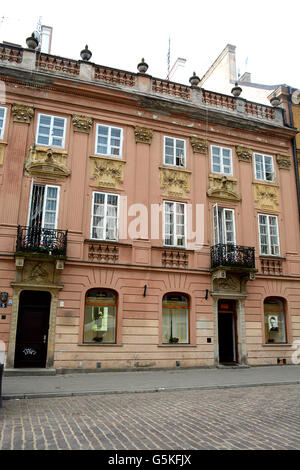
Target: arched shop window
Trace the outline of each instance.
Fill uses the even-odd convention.
[[[189,301],[186,295],[178,293],[166,294],[163,298],[162,321],[162,343],[189,343]]]
[[[265,340],[266,344],[286,343],[286,328],[285,313],[284,304],[283,300],[276,298],[267,298],[264,302],[264,311],[265,333]]]
[[[87,343],[99,344],[114,343],[116,342],[116,328],[117,306],[117,294],[112,291],[99,289],[94,289],[87,292],[85,306],[84,333],[84,342]]]

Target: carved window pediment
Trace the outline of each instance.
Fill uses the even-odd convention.
[[[224,175],[210,174],[209,177],[209,188],[207,192],[207,195],[212,198],[222,201],[226,201],[237,202],[241,200],[241,198],[238,192],[237,185],[237,180],[231,177],[228,177]]]
[[[70,171],[67,167],[67,152],[58,149],[43,147],[32,146],[30,149],[28,158],[25,164],[25,174],[35,177],[40,177],[57,180],[58,179],[64,179],[70,175]]]

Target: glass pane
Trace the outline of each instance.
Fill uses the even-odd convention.
[[[120,138],[121,134],[121,130],[116,128],[111,128],[111,136],[114,137]]]
[[[92,295],[87,297],[85,310],[84,333],[84,342],[96,344],[107,343],[115,343],[116,323],[116,312],[115,297],[105,297],[106,292],[103,292],[103,298],[101,298],[101,292],[94,294],[94,298]]]
[[[265,326],[265,341],[270,344],[275,343],[285,343],[286,341],[285,323],[283,302],[278,299],[267,299],[264,304]]]
[[[52,141],[52,145],[60,147],[62,146],[62,139],[60,138],[53,138]]]
[[[51,116],[40,115],[40,124],[43,124],[49,126],[51,125]]]
[[[188,308],[174,308],[164,307],[162,315],[162,342],[165,343],[175,344],[178,343],[188,343]]]
[[[56,127],[64,128],[65,120],[62,118],[57,118],[55,117],[53,121],[53,126]]]
[[[105,126],[99,126],[98,129],[98,135],[100,134],[105,136],[109,136],[108,135],[109,128]]]

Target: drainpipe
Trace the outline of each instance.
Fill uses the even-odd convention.
[[[297,155],[296,139],[294,136],[292,139],[293,152],[293,156],[295,169],[296,183],[298,206],[299,218],[300,216],[300,184],[299,173]],[[292,101],[291,103],[292,90],[290,86],[288,88],[289,93],[288,104],[289,113],[290,125],[292,127],[294,127],[294,122],[292,110]]]

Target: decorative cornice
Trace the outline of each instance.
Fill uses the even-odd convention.
[[[279,169],[285,169],[289,170],[291,167],[291,160],[290,156],[286,155],[277,154],[276,157],[277,164]]]
[[[217,200],[224,201],[237,202],[241,200],[240,196],[237,189],[237,180],[233,178],[224,176],[225,175],[209,174],[209,188],[207,192],[207,195],[212,198]]]
[[[56,180],[64,179],[70,175],[70,171],[67,167],[67,152],[57,149],[44,147],[40,147],[32,146],[29,151],[29,155],[27,160],[25,163],[25,173],[28,176],[40,177],[45,178]]]
[[[253,154],[253,151],[250,149],[246,147],[242,146],[236,146],[236,151],[239,161],[250,162],[251,162]]]
[[[144,127],[138,126],[136,126],[134,130],[135,134],[136,143],[143,143],[148,144],[150,145],[152,141],[153,131],[152,129]]]
[[[190,140],[193,150],[194,153],[207,154],[208,146],[208,141],[205,139],[194,136],[190,137]]]
[[[17,103],[12,104],[12,113],[14,117],[13,120],[15,122],[20,122],[30,124],[31,120],[34,115],[34,107],[30,105],[26,105]]]
[[[72,115],[72,119],[73,127],[74,131],[80,132],[89,133],[93,123],[93,119],[90,117],[84,115],[74,114]]]
[[[264,209],[269,210],[278,211],[279,199],[279,188],[277,185],[260,183],[253,183],[254,187],[254,199],[258,204],[260,209]]]
[[[186,193],[190,193],[190,172],[185,170],[181,170],[163,167],[160,167],[159,170],[160,184],[161,188],[165,190],[165,194],[169,196],[180,197],[186,197]]]
[[[124,168],[125,162],[121,160],[117,160],[113,158],[98,157],[90,156],[91,164],[91,172],[90,177],[95,180],[95,185],[101,187],[113,188],[118,189],[119,187],[118,183],[123,182],[124,180]]]

